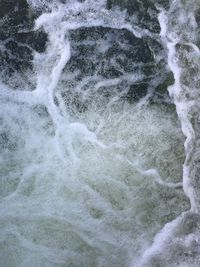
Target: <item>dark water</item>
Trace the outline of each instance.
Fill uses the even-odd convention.
[[[129,267],[181,267],[196,267],[200,265],[199,209],[200,205],[199,188],[199,57],[199,14],[200,6],[198,1],[168,1],[150,0],[146,1],[116,0],[54,1],[28,0],[10,1],[0,0],[0,98],[1,102],[0,115],[0,147],[1,151],[0,164],[0,261],[2,267]]]

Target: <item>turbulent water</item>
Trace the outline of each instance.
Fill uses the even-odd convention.
[[[200,4],[198,0],[29,0],[0,0],[0,7],[0,154],[0,267],[200,267],[200,117],[199,91],[200,85]]]

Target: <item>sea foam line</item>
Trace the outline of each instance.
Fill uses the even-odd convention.
[[[159,8],[160,12],[158,18],[161,28],[160,35],[162,40],[168,51],[168,65],[170,69],[174,75],[175,83],[171,86],[168,89],[170,95],[173,99],[176,107],[177,113],[181,123],[182,132],[186,137],[185,145],[186,158],[183,167],[183,189],[185,193],[188,197],[190,201],[191,207],[190,211],[184,212],[172,221],[166,224],[161,231],[157,233],[151,246],[145,250],[137,262],[132,265],[132,267],[138,267],[147,266],[151,265],[150,261],[155,257],[162,254],[162,253],[166,248],[172,240],[176,229],[183,219],[184,216],[191,212],[198,212],[197,204],[194,197],[195,195],[195,189],[192,187],[190,177],[190,168],[188,162],[188,158],[192,151],[192,145],[195,139],[195,134],[192,126],[190,122],[188,117],[188,113],[191,107],[194,103],[190,101],[186,102],[182,99],[181,73],[181,69],[180,69],[176,60],[176,45],[179,41],[178,37],[170,35],[167,28],[168,22],[168,18],[165,10]],[[192,46],[196,52],[197,52],[197,48]]]

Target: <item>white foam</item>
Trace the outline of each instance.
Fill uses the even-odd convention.
[[[97,83],[91,88],[95,93],[85,112],[79,112],[77,107],[75,116],[70,113],[74,103],[65,103],[64,99],[58,98],[58,104],[55,103],[55,96],[66,65],[70,61],[71,53],[68,31],[83,27],[101,26],[128,30],[138,37],[153,36],[150,32],[130,25],[125,20],[125,13],[118,10],[105,11],[105,1],[86,1],[82,3],[67,0],[67,5],[59,4],[49,4],[50,12],[42,15],[36,22],[35,30],[41,27],[48,33],[49,39],[46,51],[42,54],[35,54],[34,62],[37,76],[37,86],[33,92],[12,91],[2,84],[2,98],[5,102],[0,114],[7,118],[5,124],[19,144],[11,152],[4,150],[3,167],[6,168],[8,155],[12,160],[12,165],[8,171],[7,179],[16,174],[16,167],[20,174],[18,178],[2,197],[0,217],[3,230],[0,239],[6,240],[5,255],[11,248],[20,253],[21,267],[52,266],[70,263],[75,266],[129,266],[132,259],[137,258],[143,247],[147,247],[153,236],[163,225],[161,211],[173,208],[175,214],[179,214],[183,203],[168,203],[162,195],[162,189],[171,189],[165,193],[169,198],[172,191],[175,200],[184,200],[175,191],[182,183],[167,182],[170,177],[165,177],[162,165],[165,160],[174,167],[174,160],[179,163],[171,146],[181,146],[182,137],[174,124],[175,119],[168,109],[155,106],[144,109],[140,106],[132,105],[120,100],[120,93],[113,96],[108,104],[98,90],[103,86],[116,88],[120,79],[99,80],[96,76],[87,78],[75,88],[76,93],[83,92],[82,88],[90,78]],[[145,260],[163,247],[168,235],[172,234],[176,219],[172,224],[167,224],[161,233],[155,239],[154,246],[144,253]],[[143,75],[129,73],[122,76],[121,80],[126,80],[131,83],[143,80]],[[47,1],[31,1],[33,5],[42,8],[43,4],[48,5]],[[41,115],[37,110],[37,104],[47,108],[45,115]],[[178,181],[179,170],[174,173]],[[10,263],[17,265],[15,257]],[[70,78],[77,78],[75,72]],[[63,106],[68,106],[64,111]],[[157,163],[153,162],[157,158]]]
[[[182,219],[182,216],[180,216],[173,220],[173,221],[166,224],[163,228],[155,237],[152,245],[143,253],[141,257],[137,262],[132,265],[133,267],[152,266],[150,262],[151,261],[153,257],[160,256],[162,256],[165,249],[169,244],[173,238],[174,237],[174,233],[176,228],[179,224]]]
[[[171,8],[168,12],[160,8],[160,13],[158,17],[160,23],[161,29],[160,35],[168,51],[168,65],[170,69],[174,75],[175,83],[168,88],[170,95],[173,99],[176,106],[177,113],[179,117],[181,124],[183,134],[186,136],[185,147],[186,158],[185,162],[183,166],[183,187],[185,194],[189,197],[191,206],[190,212],[199,212],[199,204],[196,197],[196,189],[192,184],[192,180],[190,168],[190,158],[193,150],[193,146],[195,138],[195,134],[194,130],[190,121],[189,113],[192,108],[195,104],[195,101],[186,98],[184,92],[184,86],[181,81],[182,77],[182,70],[179,64],[179,59],[177,58],[176,45],[183,42],[187,45],[191,46],[195,52],[199,54],[199,50],[196,46],[182,40],[180,35],[172,28],[170,28],[169,22],[171,18],[169,13],[173,10],[173,6],[177,11],[177,5],[180,5],[179,1],[174,1],[171,6]],[[146,266],[152,266],[152,259],[158,257],[162,260],[164,257],[165,251],[169,250],[168,247],[171,242],[172,244],[175,237],[176,228],[181,226],[179,226],[184,215],[184,213],[171,222],[167,223],[159,233],[155,237],[154,241],[151,246],[147,249],[145,251],[137,262],[132,265],[137,267]],[[186,19],[188,14],[183,13],[182,14],[180,10],[180,17],[176,17],[178,18],[180,23],[177,27],[181,27],[181,22],[185,24]],[[152,175],[156,170],[149,170],[145,172],[148,175]],[[162,183],[158,174],[153,174],[158,177],[158,182]],[[167,259],[164,259],[165,264],[167,264]],[[174,259],[174,264],[175,264],[178,259]],[[195,26],[194,23],[191,25]]]
[[[168,88],[170,95],[174,99],[174,103],[176,106],[177,113],[181,122],[182,131],[187,138],[185,142],[186,160],[183,169],[184,169],[183,176],[183,188],[186,194],[189,198],[191,202],[191,210],[197,212],[198,208],[194,198],[195,194],[191,184],[191,179],[189,175],[190,172],[187,159],[187,155],[191,154],[192,144],[195,139],[195,134],[189,118],[189,112],[191,108],[194,104],[194,101],[186,100],[183,93],[183,86],[181,83],[181,70],[178,64],[176,56],[176,45],[179,41],[178,36],[174,36],[174,34],[170,33],[166,26],[168,22],[168,19],[165,11],[163,9],[160,14],[159,19],[161,27],[161,36],[168,49],[168,64],[174,75],[175,81],[173,85]]]

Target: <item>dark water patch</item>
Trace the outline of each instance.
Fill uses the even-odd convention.
[[[15,1],[11,0],[7,1],[3,0],[0,3],[0,16],[1,20],[0,35],[0,42],[1,46],[0,53],[0,65],[1,73],[3,73],[3,81],[8,84],[13,88],[24,88],[24,80],[30,84],[28,77],[25,78],[25,74],[28,70],[32,71],[33,50],[40,52],[44,52],[46,48],[47,38],[47,34],[42,31],[33,32],[34,21],[39,14],[32,10],[27,1],[23,0]],[[14,86],[11,80],[14,76],[19,75],[19,81],[18,85]]]
[[[110,9],[117,6],[121,8],[122,9],[126,9],[129,16],[133,16],[135,17],[134,21],[139,26],[145,29],[148,29],[153,32],[159,33],[160,31],[160,26],[157,17],[157,13],[158,11],[156,7],[152,1],[146,0],[148,1],[128,0],[124,1],[120,0],[108,0],[107,3],[107,8]]]
[[[195,13],[195,18],[198,25],[200,25],[200,8],[196,10]]]
[[[28,28],[29,27],[33,26],[33,20],[28,19],[31,18],[31,14],[29,11],[29,7],[26,0],[17,0],[19,1],[11,0],[1,0],[0,5],[0,16],[4,23],[5,23],[4,27],[4,31],[6,28],[9,32],[11,26],[12,28],[12,32],[17,32],[20,27],[23,28],[25,24]]]
[[[151,0],[153,1],[155,5],[159,6],[167,10],[171,7],[170,6],[171,1],[169,0]]]
[[[148,82],[141,81],[143,82],[139,83],[138,83],[131,85],[129,90],[127,96],[128,97],[130,101],[138,101],[146,95],[148,91]]]
[[[197,30],[197,44],[200,49],[200,8],[196,10],[195,13],[195,19],[198,26],[196,30]]]
[[[157,76],[155,76],[155,80],[151,81],[149,87],[151,94],[150,99],[149,97],[150,103],[168,104],[171,105],[173,104],[174,105],[172,100],[169,96],[168,87],[174,84],[174,77],[172,73],[167,70],[163,67],[157,72]]]
[[[75,83],[87,78],[88,82],[84,85],[87,89],[90,87],[89,80],[95,79],[100,80],[120,79],[119,86],[120,88],[124,80],[127,82],[123,90],[128,92],[127,97],[130,101],[138,101],[148,93],[151,92],[151,102],[160,102],[160,103],[169,101],[169,97],[167,87],[173,83],[169,77],[171,74],[167,68],[167,64],[165,58],[165,51],[162,45],[158,40],[148,37],[142,38],[138,38],[126,29],[114,29],[106,27],[96,27],[86,28],[84,27],[70,32],[70,36],[72,56],[69,62],[65,68],[65,73],[77,73],[77,75]],[[135,83],[130,78],[139,75],[143,76],[140,81],[136,81]],[[109,90],[113,90],[112,85]]]
[[[132,34],[126,30],[116,30],[108,28],[98,27],[94,27],[92,28],[82,28],[75,31],[71,33],[72,43],[72,57],[69,64],[72,70],[76,69],[76,65],[79,68],[81,73],[85,75],[100,75],[105,78],[117,78],[119,77],[128,71],[130,72],[134,71],[139,67],[135,65],[138,63],[146,63],[153,62],[153,56],[151,51],[146,41],[142,39],[137,38]]]

